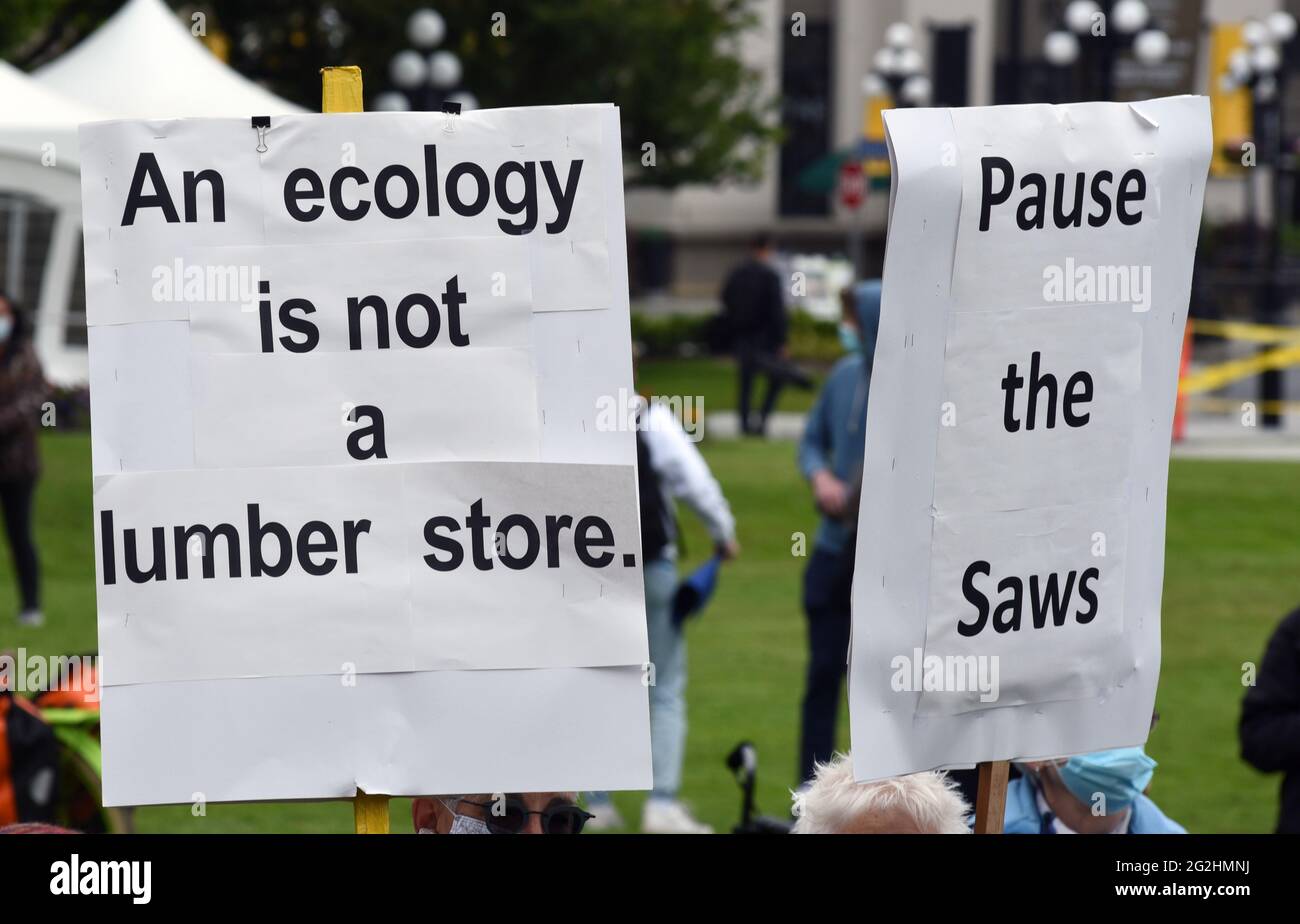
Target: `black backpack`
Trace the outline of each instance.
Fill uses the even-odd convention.
[[[0,692],[0,827],[8,824],[36,822],[54,823],[58,801],[59,748],[53,730],[40,716],[39,711],[27,701],[6,690]]]
[[[661,557],[666,546],[675,540],[677,531],[675,527],[675,512],[666,505],[658,476],[651,463],[649,450],[641,428],[644,418],[639,416],[636,434],[638,469],[638,485],[643,565]]]

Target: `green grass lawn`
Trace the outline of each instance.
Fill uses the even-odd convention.
[[[1261,657],[1267,636],[1278,619],[1300,601],[1297,579],[1300,542],[1300,465],[1174,461],[1171,470],[1164,607],[1164,650],[1158,707],[1162,717],[1148,748],[1160,763],[1151,793],[1169,814],[1194,831],[1270,831],[1274,821],[1278,780],[1256,774],[1238,759],[1235,727],[1242,691],[1241,664]],[[743,556],[727,568],[713,605],[690,630],[690,731],[683,794],[702,818],[722,830],[736,820],[739,798],[722,761],[740,738],[752,739],[761,751],[759,807],[773,813],[785,810],[795,770],[798,710],[805,653],[798,584],[804,561],[791,555],[792,534],[816,526],[807,494],[794,469],[791,443],[709,442],[702,447],[737,512]],[[39,535],[44,562],[47,626],[39,630],[17,630],[10,599],[13,579],[7,554],[0,564],[0,648],[23,646],[38,654],[83,652],[96,648],[88,438],[85,434],[48,435],[44,442],[46,473],[38,501]],[[348,803],[208,805],[206,817],[193,817],[188,806],[141,809],[136,820],[144,831],[239,832],[344,832],[352,826]],[[708,548],[702,530],[683,513],[694,560]],[[408,801],[393,800],[393,830],[410,830]],[[635,820],[642,796],[628,793],[616,797],[626,817]],[[688,390],[656,385],[658,393],[706,393],[697,380]],[[846,718],[841,721],[841,742],[848,747]]]
[[[738,405],[738,385],[734,363],[729,359],[716,357],[648,359],[639,361],[637,368],[638,389],[647,395],[703,397],[705,413],[727,410],[734,411]],[[817,391],[786,387],[780,392],[776,410],[780,412],[807,412],[812,405]],[[762,402],[766,383],[762,379],[753,399],[756,406]],[[821,372],[809,366],[818,382],[823,376]]]

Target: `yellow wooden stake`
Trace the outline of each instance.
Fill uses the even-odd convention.
[[[354,804],[354,812],[355,834],[389,834],[389,800],[387,796],[367,794],[359,789],[353,800]]]
[[[363,89],[361,68],[354,66],[322,67],[322,113],[350,113],[363,111]],[[359,789],[353,800],[355,832],[359,834],[389,834],[389,817],[388,796],[370,795]]]
[[[363,111],[363,89],[361,68],[354,66],[322,67],[322,113],[347,113]]]

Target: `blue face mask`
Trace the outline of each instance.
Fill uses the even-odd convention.
[[[861,349],[861,340],[857,328],[853,325],[845,321],[840,321],[838,327],[838,334],[841,346],[845,351],[850,353],[857,352]]]
[[[1143,752],[1140,747],[1115,749],[1072,757],[1057,770],[1061,780],[1073,795],[1086,805],[1093,805],[1097,793],[1103,794],[1106,814],[1113,814],[1128,808],[1149,784],[1157,763]]]
[[[8,316],[0,317],[0,343],[6,342],[10,337],[12,333],[14,325],[13,317]]]

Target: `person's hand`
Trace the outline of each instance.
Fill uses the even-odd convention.
[[[842,516],[845,509],[848,493],[845,483],[836,477],[829,470],[823,469],[814,474],[811,481],[816,505],[822,512],[829,516],[838,517]]]
[[[717,544],[716,550],[722,561],[730,561],[738,557],[740,553],[740,547],[737,541],[733,538]]]

